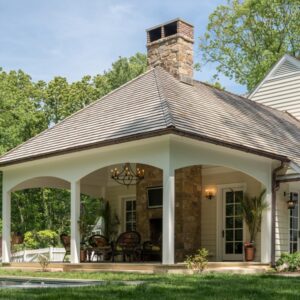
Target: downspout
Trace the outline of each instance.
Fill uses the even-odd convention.
[[[276,222],[276,192],[278,189],[280,184],[276,179],[277,172],[278,172],[285,168],[286,163],[282,162],[281,160],[281,165],[273,170],[272,173],[272,195],[271,214],[271,223],[272,221],[271,228],[271,266],[275,268],[275,253],[276,249],[275,248],[276,230],[275,226]]]

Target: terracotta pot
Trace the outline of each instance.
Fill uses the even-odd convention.
[[[86,261],[87,251],[85,250],[80,250],[80,260],[81,262],[85,262]]]
[[[250,245],[248,244],[244,246],[245,257],[245,261],[253,261],[255,259],[255,255],[256,249],[254,245]]]

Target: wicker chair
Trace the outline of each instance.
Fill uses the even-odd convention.
[[[125,262],[127,257],[128,259],[129,257],[129,261],[136,260],[140,260],[141,256],[141,247],[140,243],[141,241],[141,237],[139,233],[135,231],[128,231],[119,235],[119,236],[113,246],[112,259],[113,263],[115,260],[115,256],[120,255],[122,255],[123,259],[123,262]]]
[[[161,244],[159,243],[154,243],[151,241],[146,241],[143,243],[142,254],[142,261],[161,261],[162,259],[162,251]]]
[[[94,235],[89,238],[89,243],[91,247],[92,248],[89,248],[90,255],[89,253],[90,261],[93,261],[93,259],[96,255],[97,258],[97,261],[102,260],[109,259],[112,253],[112,248],[111,244],[109,244],[108,240],[105,236],[101,235]]]
[[[67,255],[70,255],[70,236],[66,234],[61,234],[60,237],[61,243],[62,243],[64,247],[66,252],[65,253],[63,260],[63,262],[64,262]]]

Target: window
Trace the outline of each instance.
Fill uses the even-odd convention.
[[[299,208],[298,197],[298,193],[290,193],[290,196],[292,200],[296,201],[296,204],[294,209],[290,209],[290,253],[293,253],[297,251],[298,249],[298,243],[299,217]]]
[[[134,199],[125,199],[125,230],[128,231],[135,231],[136,229],[136,200]]]
[[[163,195],[163,191],[162,187],[152,187],[147,189],[148,199],[148,208],[155,208],[162,207]]]

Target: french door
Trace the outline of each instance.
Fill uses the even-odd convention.
[[[289,244],[289,250],[291,254],[300,250],[299,242],[300,244],[299,233],[299,195],[297,192],[293,192],[291,193],[290,194],[290,199],[294,201],[295,201],[295,207],[294,209],[290,209],[289,213],[290,223],[290,228],[289,237],[290,235]]]
[[[244,229],[243,219],[242,215],[241,200],[243,196],[243,190],[238,188],[234,189],[231,188],[223,190],[223,224],[222,237],[223,251],[222,255],[223,260],[238,261],[243,261],[243,251]]]

